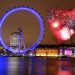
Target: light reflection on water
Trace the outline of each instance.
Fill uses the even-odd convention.
[[[73,73],[72,64],[69,58],[68,60],[66,59],[67,60],[61,59],[59,62],[59,69],[57,75],[75,75]]]
[[[0,57],[0,75],[75,75],[75,67],[74,62],[75,64],[75,59],[65,58],[60,59],[58,58],[43,57],[24,57],[26,58],[18,57]]]
[[[8,75],[18,75],[18,72],[17,74],[18,70],[18,59],[16,58],[9,58],[8,61]]]

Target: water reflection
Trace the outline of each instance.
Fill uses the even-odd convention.
[[[0,57],[0,75],[75,75],[75,66],[74,62],[75,64],[75,59],[66,58],[62,58],[58,59],[60,58],[45,57],[24,57],[26,58],[18,57]]]
[[[70,60],[72,59],[67,58],[65,59],[59,59],[59,69],[57,74],[55,75],[73,75],[73,73],[72,64]]]
[[[0,57],[0,75],[6,75],[7,73],[8,60],[8,58],[4,58]]]
[[[18,58],[19,62],[19,64],[18,75],[29,75],[29,70],[28,72],[29,68],[29,61],[30,59],[26,57],[27,58]]]
[[[8,61],[8,75],[18,75],[18,58],[9,58]]]
[[[42,57],[38,58],[32,58],[30,59],[29,68],[29,75],[46,75],[46,62],[45,58],[40,58]]]

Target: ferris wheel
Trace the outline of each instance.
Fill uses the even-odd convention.
[[[28,7],[22,6],[18,7],[12,9],[5,14],[2,18],[0,22],[0,40],[2,44],[5,49],[10,51],[14,53],[24,53],[29,50],[33,50],[38,46],[42,39],[44,34],[44,24],[42,18],[38,12],[35,12],[37,11],[33,9]],[[37,40],[36,40],[34,44],[31,45],[31,47],[27,48],[24,47],[24,50],[15,50],[9,46],[5,43],[2,37],[2,30],[3,24],[9,15],[10,15],[15,12],[19,12],[17,11],[26,11],[34,15],[37,19],[39,23],[40,31],[40,33]],[[21,34],[22,36],[22,32],[20,32]],[[25,47],[25,44],[24,45]]]

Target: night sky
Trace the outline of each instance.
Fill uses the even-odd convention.
[[[6,13],[6,11],[7,11],[12,8],[18,6],[23,6],[21,5],[28,6],[37,10],[43,18],[45,29],[45,33],[42,41],[41,44],[58,44],[58,42],[56,38],[55,38],[53,34],[50,30],[49,28],[49,24],[47,22],[48,14],[49,14],[48,12],[49,8],[53,7],[52,8],[56,7],[62,9],[70,9],[75,7],[75,0],[0,0],[0,17],[1,19],[2,15]],[[20,12],[16,12],[9,16],[5,21],[2,28],[2,35],[4,40],[8,45],[9,43],[11,33],[18,31],[18,27],[22,27],[20,28],[22,29],[26,46],[28,46],[28,47],[32,45],[30,44],[33,44],[36,40],[39,35],[40,31],[39,32],[40,28],[39,30],[39,25],[38,21],[35,16],[28,12],[24,11],[18,11]],[[71,43],[72,40],[74,44],[75,42],[74,43],[75,36],[74,36],[71,38],[72,39],[62,43]]]

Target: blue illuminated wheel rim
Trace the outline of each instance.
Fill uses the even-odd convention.
[[[2,38],[2,31],[1,33],[2,26],[7,17],[13,13],[17,11],[22,11],[20,10],[25,11],[27,11],[33,14],[34,15],[35,15],[39,22],[40,28],[40,33],[38,38],[34,44],[29,48],[27,48],[24,50],[20,50],[21,53],[25,53],[24,52],[29,50],[33,50],[37,47],[35,46],[39,46],[38,45],[41,41],[43,37],[44,33],[44,26],[42,18],[39,14],[38,12],[37,12],[33,9],[26,7],[18,7],[14,8],[5,14],[2,18],[0,22],[0,40],[5,49],[11,51],[15,53],[18,53],[18,50],[15,50],[10,47],[6,45]]]

